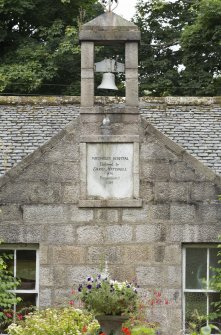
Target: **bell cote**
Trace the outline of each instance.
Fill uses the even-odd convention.
[[[125,65],[123,69],[125,72],[126,107],[138,107],[138,44],[140,40],[140,32],[137,26],[111,11],[108,11],[103,14],[90,21],[82,26],[79,35],[79,40],[81,44],[81,107],[85,108],[94,106],[94,78],[96,69],[95,62],[95,45],[111,46],[116,44],[121,45],[125,50]],[[122,68],[123,64],[117,63],[119,68]],[[110,74],[105,78],[112,78]]]

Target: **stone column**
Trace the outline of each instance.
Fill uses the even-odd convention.
[[[89,107],[94,106],[94,42],[82,41],[81,46],[81,106],[84,107]]]
[[[137,107],[138,105],[138,43],[136,42],[126,42],[125,47],[125,66],[126,88],[126,105],[128,106]]]

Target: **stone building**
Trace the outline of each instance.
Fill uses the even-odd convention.
[[[161,292],[162,304],[150,306],[148,314],[151,321],[161,320],[165,334],[180,334],[192,311],[197,307],[203,314],[209,311],[210,302],[218,299],[217,293],[208,291],[202,283],[203,278],[209,280],[209,266],[216,264],[216,246],[220,232],[221,208],[218,197],[221,192],[221,158],[221,142],[219,134],[221,119],[221,109],[220,98],[145,98],[138,101],[137,84],[137,49],[140,34],[136,27],[112,13],[106,13],[83,27],[80,37],[82,44],[82,92],[81,109],[77,97],[30,98],[14,97],[0,98],[1,134],[0,223],[0,236],[4,241],[0,248],[13,251],[15,256],[13,267],[16,275],[22,278],[22,284],[17,293],[22,296],[24,304],[36,304],[43,307],[59,304],[69,295],[71,288],[76,286],[88,276],[99,274],[101,261],[106,258],[112,278],[120,280],[136,281],[147,302],[151,299],[151,291],[157,290]],[[126,50],[125,65],[127,90],[126,99],[119,99],[97,98],[94,103],[93,90],[93,42],[107,40],[114,31]],[[102,25],[108,15],[112,17],[106,26]],[[91,25],[97,28],[91,34]]]

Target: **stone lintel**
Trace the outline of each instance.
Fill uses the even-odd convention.
[[[78,206],[81,207],[88,207],[92,208],[101,207],[105,208],[106,207],[115,207],[119,208],[120,207],[142,207],[142,199],[113,199],[111,200],[79,200],[79,202]]]
[[[104,45],[110,44],[130,42],[134,41],[135,42],[139,42],[141,38],[141,33],[138,31],[132,31],[128,32],[122,31],[96,31],[96,32],[88,30],[84,30],[86,31],[81,31],[79,34],[79,38],[80,42],[85,41],[92,41],[96,43],[94,44],[100,44]]]
[[[81,136],[80,138],[80,142],[83,143],[104,143],[108,142],[117,143],[126,143],[130,142],[139,143],[140,139],[139,135],[98,135],[91,135],[87,136]]]

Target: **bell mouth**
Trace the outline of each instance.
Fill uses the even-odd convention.
[[[117,86],[115,84],[115,75],[113,73],[109,72],[105,73],[104,72],[101,84],[96,88],[101,89],[105,89],[114,90],[118,90]]]

